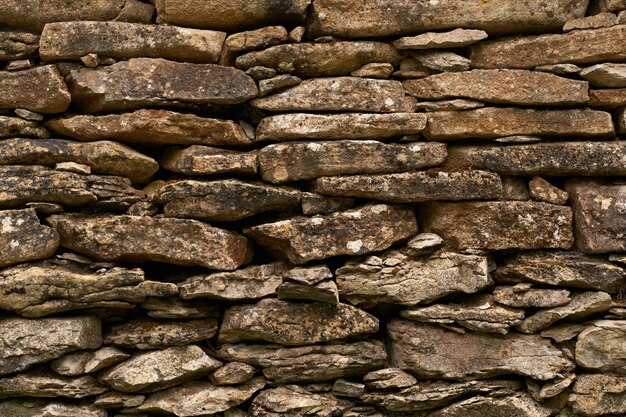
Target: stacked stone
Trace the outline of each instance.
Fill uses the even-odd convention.
[[[254,417],[496,417],[626,415],[626,144],[626,35],[625,0],[491,0],[487,1],[341,0],[92,0],[88,2],[0,0],[0,245],[0,416],[49,417],[193,416]]]

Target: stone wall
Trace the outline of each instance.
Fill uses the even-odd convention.
[[[525,417],[626,415],[626,141],[626,42],[626,0],[191,0],[0,0],[0,417],[155,417],[160,415],[242,417]]]

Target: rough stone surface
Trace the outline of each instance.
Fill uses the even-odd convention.
[[[270,26],[262,28],[233,34],[227,37],[225,45],[229,51],[236,52],[244,52],[248,51],[268,48],[288,41],[288,31],[282,26]]]
[[[253,366],[240,362],[229,362],[229,363],[220,368],[210,375],[210,381],[216,385],[234,385],[248,381],[252,378],[256,370]]]
[[[337,398],[330,394],[321,394],[310,392],[303,388],[295,386],[281,387],[266,390],[260,394],[253,400],[250,411],[252,417],[278,417],[285,414],[295,417],[304,417],[310,414],[311,410],[314,410],[316,415],[322,417],[330,417],[334,415],[340,415],[341,412],[346,409],[349,403],[343,405]]]
[[[528,394],[520,394],[503,398],[492,398],[479,396],[459,402],[431,414],[432,417],[469,417],[492,416],[503,415],[525,417],[547,417],[552,414],[552,410],[548,407],[537,402]]]
[[[590,97],[589,106],[599,108],[609,108],[609,109],[621,107],[626,105],[626,88],[622,89],[590,89]]]
[[[513,307],[538,307],[545,308],[562,306],[570,302],[570,292],[567,290],[540,289],[532,288],[532,284],[523,283],[508,287],[501,286],[495,288],[493,293],[495,301],[501,304]]]
[[[14,31],[0,31],[0,61],[17,60],[30,57],[36,52],[39,44],[39,38],[37,35],[26,32]]]
[[[580,76],[591,83],[591,85],[598,87],[610,87],[614,88],[621,87],[626,87],[626,64],[613,64],[608,63],[591,66],[593,67],[586,68],[580,72]]]
[[[255,175],[257,172],[257,152],[242,152],[232,151],[205,146],[196,145],[182,149],[168,149],[160,160],[161,167],[171,171],[188,175],[213,175],[228,174]]]
[[[0,379],[0,398],[13,397],[52,397],[83,398],[103,393],[108,389],[98,383],[93,377],[88,375],[75,378],[61,376],[49,371],[31,371]]]
[[[579,334],[576,344],[576,360],[579,366],[598,372],[614,372],[620,374],[626,374],[626,364],[624,358],[623,351],[624,341],[626,337],[625,326],[626,322],[618,320],[600,320],[593,323]]]
[[[405,388],[417,384],[417,380],[413,376],[398,368],[386,368],[370,372],[363,377],[363,380],[366,384],[368,388],[373,389]]]
[[[56,417],[107,417],[107,413],[105,410],[97,409],[92,406],[86,405],[79,405],[56,402],[49,402],[40,400],[20,399],[18,400],[0,401],[0,413],[10,416],[29,417],[43,417],[47,416]]]
[[[49,137],[50,133],[43,127],[39,126],[39,124],[32,121],[25,120],[18,117],[0,116],[0,138],[8,138],[17,136],[22,137],[31,137],[44,139]],[[424,122],[424,128],[425,126],[425,120]]]
[[[577,379],[573,388],[573,393],[569,396],[568,400],[574,411],[582,415],[589,416],[598,416],[607,414],[618,415],[626,413],[626,378],[617,376],[596,374],[581,374]]]
[[[568,198],[568,193],[554,186],[542,178],[538,177],[534,177],[529,183],[529,192],[531,197],[536,200],[559,205],[566,205]]]
[[[39,220],[34,209],[26,209],[22,210],[8,210],[0,211],[0,267],[5,267],[23,262],[46,258],[53,255],[59,245],[59,234],[52,228],[40,224]]]
[[[574,30],[587,29],[591,29],[614,26],[617,22],[617,16],[612,13],[605,13],[599,13],[594,15],[581,18],[575,19],[566,23],[563,27],[563,32],[568,32]]]
[[[64,80],[56,66],[52,65],[47,65],[40,67],[18,71],[0,71],[0,90],[4,92],[0,98],[0,109],[17,109],[21,108],[40,113],[49,114],[65,112],[70,103],[70,95]],[[25,89],[26,84],[29,88]]]
[[[489,36],[484,30],[462,29],[456,29],[448,32],[436,32],[424,33],[420,35],[408,37],[404,37],[393,42],[393,45],[398,49],[432,49],[455,48],[465,47],[485,39]]]
[[[214,319],[182,320],[175,322],[141,318],[132,320],[126,323],[113,326],[107,333],[104,340],[106,344],[110,344],[126,348],[132,348],[144,350],[155,349],[173,346],[182,346],[211,338],[216,334],[218,327],[217,323]]]

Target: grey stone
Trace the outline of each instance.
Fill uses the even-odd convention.
[[[26,417],[45,417],[49,416],[54,417],[107,417],[107,411],[98,409],[90,405],[80,405],[55,402],[50,402],[42,400],[26,399],[19,399],[17,400],[0,401],[0,413],[7,416]]]
[[[612,375],[590,374],[581,374],[574,385],[573,392],[569,397],[568,401],[576,413],[586,416],[599,416],[609,414],[614,415],[618,415],[626,413],[626,378]]]
[[[406,388],[417,384],[417,380],[413,376],[402,370],[397,368],[386,368],[370,372],[363,377],[363,380],[366,384],[368,388],[376,390],[381,389]]]
[[[552,410],[548,407],[535,401],[528,394],[522,393],[501,398],[493,398],[478,396],[461,401],[436,412],[430,414],[431,417],[467,417],[496,416],[501,415],[525,417],[547,417],[552,415]]]
[[[411,55],[418,65],[422,66],[431,70],[447,72],[463,72],[469,70],[470,66],[470,60],[456,53],[448,51],[412,51]]]

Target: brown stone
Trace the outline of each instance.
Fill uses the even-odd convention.
[[[19,399],[15,400],[0,401],[0,415],[13,416],[36,417],[47,415],[58,417],[107,417],[107,411],[98,409],[91,405],[80,405],[56,402],[49,402],[41,400]]]
[[[0,97],[0,109],[24,109],[45,114],[60,113],[65,111],[70,103],[70,94],[64,80],[55,65],[46,65],[30,69],[15,71],[0,71],[0,89],[3,93]],[[0,11],[3,7],[0,3]]]
[[[596,65],[586,68],[580,72],[580,76],[594,86],[599,87],[611,87],[613,88],[626,87],[626,64],[619,64],[605,63]]]
[[[219,57],[226,36],[224,32],[182,28],[171,26],[143,25],[136,23],[80,21],[81,22],[59,22],[46,24],[41,35],[40,54],[42,61],[80,60],[83,56],[93,53],[102,56],[123,59],[143,57],[154,58],[162,58],[176,61],[206,63],[215,63]]]
[[[263,79],[259,81],[259,97],[264,97],[273,93],[284,89],[290,87],[300,84],[302,80],[298,77],[290,75],[284,74],[282,75],[274,76],[268,79]]]
[[[553,415],[553,411],[547,405],[537,402],[529,395],[524,392],[519,394],[511,395],[501,398],[494,398],[478,396],[464,400],[437,411],[430,414],[430,417],[473,417],[493,415],[524,417],[547,417]]]
[[[613,372],[624,375],[626,372],[626,362],[623,354],[626,337],[626,322],[621,320],[600,320],[593,323],[579,334],[576,344],[575,355],[578,365],[584,368],[604,373]]]
[[[411,51],[410,54],[417,64],[429,70],[437,72],[464,72],[470,70],[470,60],[463,56],[450,51],[432,50],[428,50],[424,51]]]
[[[30,57],[36,52],[39,44],[39,36],[27,32],[7,31],[0,31],[0,61],[18,60]]]
[[[538,177],[534,177],[529,183],[529,192],[531,197],[536,200],[559,205],[566,205],[568,198],[568,193],[554,186],[542,178]]]
[[[306,216],[311,216],[321,214],[329,214],[334,212],[347,210],[353,208],[355,204],[354,199],[341,197],[327,197],[307,192],[302,194],[302,199],[301,203],[302,213]]]
[[[51,367],[57,374],[68,376],[76,376],[95,372],[113,365],[131,356],[114,347],[103,347],[96,351],[84,351],[71,353],[55,360],[51,363]]]
[[[461,72],[451,72],[433,75],[422,79],[404,81],[403,85],[409,94],[421,100],[437,100],[453,98],[463,98],[476,100],[488,103],[505,104],[548,106],[568,106],[585,103],[589,100],[587,83],[583,81],[573,80],[546,73],[540,72],[517,70],[474,70]]]
[[[197,105],[208,104],[238,104],[257,96],[257,86],[252,79],[237,69],[218,65],[181,63],[161,59],[141,58],[134,58],[127,61],[119,62],[110,66],[93,69],[73,69],[68,77],[68,85],[72,95],[72,100],[82,111],[89,112],[130,110],[144,107]]]
[[[28,261],[47,258],[54,254],[59,245],[59,234],[52,228],[47,226],[41,225],[34,209],[25,209],[23,210],[10,210],[0,211],[0,268]]]
[[[424,33],[419,35],[401,38],[392,43],[398,49],[433,49],[456,48],[465,47],[485,39],[489,36],[485,31],[480,30],[464,29],[459,28],[448,32],[434,32]]]
[[[214,372],[210,376],[210,381],[216,385],[236,385],[250,380],[253,376],[256,370],[253,366],[247,364],[242,362],[230,362],[225,365]]]
[[[512,68],[529,69],[540,65],[566,63],[577,64],[591,64],[605,62],[622,62],[626,57],[626,44],[622,41],[626,35],[626,26],[621,25],[608,28],[574,31],[564,34],[549,34],[533,36],[504,38],[480,43],[470,46],[470,56],[473,68]]]
[[[416,104],[416,111],[423,111],[427,112],[444,111],[471,110],[484,107],[485,105],[481,102],[476,101],[472,100],[460,99],[453,99],[451,100],[425,101],[421,101]]]
[[[92,376],[88,375],[74,378],[70,377],[60,376],[50,371],[40,370],[35,370],[0,379],[0,398],[21,397],[53,397],[82,398],[99,394],[107,391],[107,388],[99,384]]]
[[[93,405],[106,409],[114,409],[130,407],[135,407],[141,405],[145,399],[145,395],[135,394],[127,394],[114,391],[109,391],[100,395],[93,400]]]
[[[47,121],[44,125],[55,133],[85,141],[111,139],[123,142],[158,145],[162,144],[236,146],[248,145],[252,143],[241,126],[232,121],[199,117],[192,114],[178,113],[166,110],[157,110],[143,109],[130,113],[103,115],[80,115]]]
[[[141,307],[146,310],[149,317],[155,318],[178,319],[189,319],[213,317],[220,317],[221,313],[219,307],[216,303],[207,303],[203,300],[198,300],[184,301],[178,296],[165,298],[148,297],[145,301],[141,303]]]
[[[250,412],[251,417],[278,417],[282,415],[287,415],[293,417],[306,417],[313,410],[318,417],[328,417],[342,415],[342,412],[350,406],[350,402],[342,402],[333,395],[329,393],[315,393],[297,386],[288,386],[268,389],[256,396],[251,405]]]
[[[366,64],[360,68],[355,70],[350,73],[351,76],[370,78],[385,79],[390,77],[394,71],[394,65],[390,63],[370,63]]]
[[[591,89],[589,92],[590,96],[589,107],[604,108],[612,109],[626,106],[626,88],[621,89]]]
[[[257,152],[239,152],[204,146],[195,145],[188,148],[178,149],[168,149],[160,160],[161,167],[174,172],[190,175],[207,175],[230,174],[255,175],[257,172]]]
[[[617,16],[613,13],[608,13],[604,12],[593,15],[580,18],[576,19],[566,22],[563,28],[563,32],[568,32],[574,30],[589,29],[593,29],[614,26],[617,22]]]
[[[270,26],[262,28],[233,34],[227,37],[225,45],[229,51],[236,52],[244,52],[267,48],[284,43],[288,41],[288,31],[282,26]]]
[[[532,288],[532,284],[523,283],[508,287],[500,286],[494,289],[493,293],[495,301],[501,304],[514,307],[538,307],[543,308],[556,307],[567,304],[571,299],[569,290],[543,289],[538,289]]]
[[[573,393],[569,396],[568,401],[572,406],[573,410],[580,415],[588,416],[615,415],[621,415],[626,414],[626,378],[612,375],[590,374],[583,374],[578,376],[577,380],[573,388]]]
[[[43,139],[47,138],[51,135],[44,127],[40,126],[37,122],[25,120],[21,118],[8,116],[0,116],[0,138],[23,137],[30,137]]]
[[[364,206],[358,209],[334,213],[329,215],[309,218],[298,217],[287,220],[255,226],[245,230],[245,233],[254,239],[268,251],[282,258],[288,258],[292,263],[302,264],[312,260],[321,259],[341,255],[358,255],[386,249],[396,242],[414,235],[417,230],[416,221],[413,213],[409,208],[380,204]]]
[[[569,249],[573,246],[572,212],[569,207],[557,206],[545,203],[527,202],[504,202],[493,202],[427,203],[421,212],[425,231],[439,234],[447,244],[460,249],[472,248],[493,250],[514,249],[538,249],[542,248]]]
[[[137,261],[153,261],[171,263],[178,265],[197,265],[213,269],[233,270],[250,260],[252,254],[247,239],[236,233],[224,230],[193,220],[129,216],[93,215],[74,214],[52,215],[47,219],[61,234],[61,245],[67,248],[94,258],[104,260]]]
[[[216,334],[218,326],[216,320],[210,319],[166,321],[138,318],[125,323],[113,326],[107,333],[104,340],[106,344],[111,344],[127,348],[147,350],[175,346],[182,346],[211,338]]]

